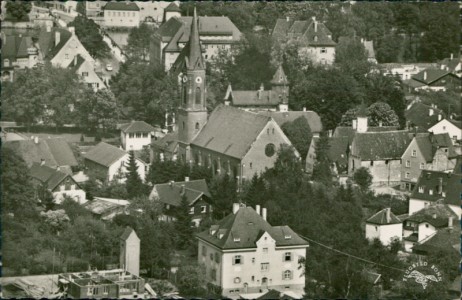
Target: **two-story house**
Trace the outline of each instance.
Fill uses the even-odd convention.
[[[85,203],[87,201],[86,197],[86,193],[72,177],[72,176],[66,173],[60,171],[59,167],[57,168],[52,168],[47,166],[43,163],[41,164],[34,163],[30,169],[30,175],[34,182],[38,185],[42,185],[43,186],[52,193],[55,203],[59,204],[66,198],[64,197],[69,197],[73,199],[77,202],[81,204]]]
[[[2,31],[1,36],[2,43],[1,62],[1,81],[14,81],[14,70],[18,69],[31,68],[36,67],[38,60],[38,49],[34,46],[31,36],[13,35],[5,35]]]
[[[431,204],[440,201],[447,205],[460,217],[461,212],[460,203],[460,183],[462,179],[462,174],[455,169],[454,173],[449,172],[433,171],[426,170],[421,172],[421,174],[410,196],[409,205],[409,215],[424,208]]]
[[[129,162],[129,153],[119,148],[109,144],[102,142],[92,148],[87,153],[83,154],[85,166],[87,168],[87,172],[103,182],[108,182],[115,180],[123,183],[126,179],[127,169]],[[141,179],[144,181],[149,170],[149,164],[138,158],[135,158],[137,166],[137,171]]]
[[[410,252],[415,245],[433,235],[438,231],[449,226],[452,226],[453,222],[459,218],[449,206],[445,204],[433,203],[412,214],[403,221],[403,238],[405,251]]]
[[[255,210],[242,204],[234,203],[232,213],[205,231],[197,234],[198,244],[198,262],[206,267],[206,281],[221,288],[223,297],[236,298],[240,295],[250,293],[265,292],[269,289],[275,289],[281,291],[291,291],[299,293],[297,298],[302,298],[305,282],[304,272],[299,267],[299,259],[306,257],[306,250],[308,243],[297,234],[289,226],[272,226],[266,221],[267,215],[267,210],[257,205]]]
[[[391,208],[386,208],[376,213],[366,220],[366,238],[369,240],[379,239],[383,245],[388,246],[392,241],[394,239],[402,240],[403,225],[401,220],[391,212]]]
[[[185,197],[190,207],[189,215],[191,215],[192,221],[196,227],[199,225],[203,218],[212,212],[211,197],[207,184],[204,179],[198,180],[190,180],[186,177],[184,182],[172,182],[161,184],[155,184],[149,196],[151,200],[162,203],[164,215],[160,216],[160,220],[165,221],[175,221],[176,219],[175,214],[178,213],[174,210],[179,207],[184,196]]]
[[[284,45],[291,44],[297,44],[299,55],[304,57],[308,57],[313,63],[323,65],[332,65],[335,59],[335,48],[336,44],[332,39],[332,34],[324,24],[313,17],[311,21],[295,21],[288,17],[285,19],[278,19],[272,32],[272,37],[275,43]]]
[[[453,144],[456,144],[462,141],[462,122],[450,119],[445,118],[440,121],[428,129],[429,132],[433,132],[434,134],[438,134],[447,133],[452,140]]]
[[[445,116],[444,112],[435,105],[427,105],[420,102],[414,102],[409,106],[405,112],[405,116],[407,125],[407,128],[411,129],[415,132],[428,132],[430,128],[442,120]]]
[[[88,61],[84,59],[81,55],[77,54],[74,58],[74,61],[69,66],[79,77],[80,80],[86,84],[95,91],[106,88],[106,86],[102,79],[98,76],[93,65]]]
[[[460,78],[456,75],[450,72],[443,69],[433,68],[429,68],[420,72],[415,75],[409,80],[403,83],[408,87],[410,91],[431,90],[429,91],[445,91],[448,89],[456,90],[460,90]]]
[[[110,1],[103,7],[104,23],[104,27],[138,27],[141,21],[140,16],[140,9],[136,2],[124,1]]]
[[[453,170],[456,163],[456,159],[457,155],[454,150],[451,139],[447,133],[436,134],[430,133],[419,134],[414,137],[401,157],[402,164],[401,167],[401,189],[405,189],[411,191],[414,187],[420,175],[423,170],[448,171]]]
[[[450,57],[444,59],[437,64],[439,64],[441,69],[448,71],[458,76],[458,77],[462,77],[462,64],[460,58],[461,57],[456,57],[451,53]]]
[[[152,126],[143,121],[133,121],[129,123],[120,126],[122,147],[126,150],[141,150],[145,147],[151,145],[151,134],[156,129]]]

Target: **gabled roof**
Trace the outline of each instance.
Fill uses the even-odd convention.
[[[189,204],[191,205],[195,203],[195,201],[203,195],[211,199],[211,195],[208,189],[207,182],[203,179],[199,179],[201,180],[196,180],[180,182],[174,182],[170,183],[158,184],[154,185],[153,190],[151,193],[150,197],[157,197],[160,202],[174,206],[180,206],[183,195],[183,191],[186,197]]]
[[[426,133],[428,134],[417,136],[414,138],[423,156],[427,162],[432,162],[436,152],[440,148],[448,148],[448,158],[454,158],[458,155],[453,148],[453,145],[451,139],[447,133],[443,133],[439,134]]]
[[[366,223],[381,225],[398,224],[402,223],[402,222],[397,216],[390,211],[389,214],[390,218],[388,220],[387,217],[387,211],[391,208],[386,208],[376,213],[369,218],[367,219]]]
[[[425,200],[435,202],[442,198],[445,204],[460,206],[461,202],[460,195],[460,188],[462,177],[462,173],[455,173],[447,173],[440,171],[435,171],[423,170],[410,197],[412,199]],[[440,182],[440,178],[442,183],[442,190],[445,194],[445,196],[438,193],[438,189]],[[428,191],[432,189],[432,194]]]
[[[351,126],[337,126],[334,131],[332,137],[348,137],[351,143],[356,132],[356,130]],[[377,132],[394,131],[398,130],[398,126],[368,126],[367,131],[368,132]]]
[[[242,207],[234,214],[230,214],[220,221],[213,227],[214,231],[207,230],[197,234],[197,238],[205,241],[220,249],[229,249],[256,248],[256,243],[266,231],[276,242],[276,247],[285,246],[302,246],[307,247],[308,243],[299,236],[288,226],[272,226],[266,221],[251,207]]]
[[[164,11],[169,12],[181,12],[181,9],[180,8],[176,3],[172,2],[164,9]]]
[[[204,148],[233,157],[240,159],[244,156],[263,129],[272,119],[268,117],[255,113],[247,112],[237,108],[223,105],[219,105],[215,109],[209,116],[209,120],[191,144],[200,147]]]
[[[124,124],[120,126],[120,130],[126,133],[134,133],[138,132],[149,133],[155,130],[155,128],[147,123],[143,121],[133,121],[130,123]]]
[[[100,142],[100,143],[88,151],[84,156],[84,158],[104,166],[108,167],[121,158],[126,155],[128,155],[128,153],[121,149],[115,146],[108,144],[104,142]]]
[[[440,250],[444,250],[455,249],[459,254],[460,244],[460,239],[461,235],[460,226],[456,223],[453,229],[446,228],[439,230],[433,235],[429,238],[423,241],[416,245],[412,248],[413,252],[425,254],[434,253]],[[460,280],[459,282],[459,293],[460,291]]]
[[[31,37],[29,36],[9,35],[4,36],[5,40],[2,46],[2,61],[7,58],[11,61],[15,61],[18,58],[28,58],[28,53],[27,49],[33,46],[33,42]]]
[[[457,223],[458,217],[448,205],[438,203],[434,203],[416,212],[407,218],[406,220],[418,223],[426,222],[438,228],[443,228],[448,226],[448,220],[451,216],[456,224]]]
[[[407,148],[411,140],[412,135],[407,131],[386,131],[384,132],[376,132],[356,133],[352,142],[351,155],[358,157],[362,160],[369,160],[373,161],[378,160],[392,160],[401,159],[402,155]]]
[[[289,111],[285,112],[273,111],[260,111],[257,113],[273,118],[280,127],[284,124],[288,122],[292,122],[298,118],[302,117],[306,119],[310,127],[311,133],[320,133],[322,130],[322,124],[321,119],[317,113],[313,111]]]
[[[125,1],[110,1],[112,2],[108,2],[103,8],[103,10],[107,10],[126,11],[139,11],[140,9],[136,3],[137,2]]]
[[[40,32],[38,42],[39,47],[42,54],[44,58],[51,59],[60,51],[71,37],[72,33],[66,29],[60,28],[51,28],[50,32],[47,31],[47,28],[44,27]],[[59,33],[60,39],[59,37],[59,42],[56,46],[55,43],[56,33]]]
[[[55,168],[51,168],[47,166],[38,164],[39,163],[34,163],[30,170],[30,174],[32,178],[34,178],[47,185],[47,188],[51,190],[55,189],[65,178],[69,177],[71,176],[60,171]]]
[[[178,131],[174,131],[167,134],[163,137],[159,139],[152,142],[151,146],[156,149],[173,154],[176,150],[178,145]]]
[[[93,214],[102,216],[103,215],[119,209],[122,207],[126,207],[129,203],[129,201],[121,199],[114,199],[98,197],[94,197],[93,201],[89,201],[84,204],[84,207],[92,212]]]
[[[273,76],[272,80],[269,82],[273,85],[288,85],[289,83],[286,75],[282,67],[282,65],[280,65]]]
[[[460,58],[457,57],[452,59],[450,58],[446,58],[441,61],[440,64],[446,67],[447,67],[448,71],[451,72],[455,72],[455,70],[460,63],[461,63]]]
[[[445,70],[443,70],[435,68],[429,68],[424,70],[413,76],[411,78],[415,80],[423,83],[427,85],[428,85],[447,75],[451,75],[451,73]],[[426,77],[425,79],[425,75],[426,73]]]
[[[288,295],[283,292],[277,290],[271,289],[269,291],[260,296],[261,297],[255,298],[258,300],[264,300],[283,299],[299,299],[299,297],[296,297],[296,298],[290,295]]]
[[[331,38],[331,33],[327,27],[322,23],[318,21],[313,20],[309,21],[295,21],[284,19],[278,19],[272,33],[273,38],[279,39],[282,38],[290,38],[301,39],[305,43],[312,46],[335,46],[336,44]]]
[[[136,238],[139,239],[134,230],[134,229],[128,226],[127,226],[124,231],[122,235],[120,237],[121,240],[126,240],[131,236],[129,235],[135,234]]]
[[[45,161],[45,165],[50,167],[65,166],[77,166],[78,163],[70,146],[63,138],[53,138],[51,139],[38,139],[38,143],[35,143],[33,139],[11,141],[2,143],[4,147],[12,148],[18,155],[20,155],[29,167],[34,163],[41,163],[42,159]]]
[[[462,121],[452,120],[454,119],[449,119],[448,121],[455,126],[460,129],[462,129]]]
[[[435,124],[439,122],[438,119],[438,115],[444,116],[444,112],[438,108],[432,107],[428,105],[419,102],[415,102],[410,108],[405,111],[405,115],[406,119],[410,125],[418,126],[418,131],[426,131]],[[430,115],[431,110],[434,112]]]
[[[236,90],[238,91],[232,91],[229,95],[231,98],[233,106],[276,106],[281,103],[282,103],[282,99],[279,98],[279,95],[271,90],[264,90],[260,91],[256,90],[252,91],[246,90],[242,91]],[[224,100],[229,100],[229,96],[228,98]]]

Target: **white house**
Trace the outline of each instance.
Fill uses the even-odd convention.
[[[96,74],[94,67],[91,62],[87,61],[80,55],[76,55],[73,62],[70,66],[76,73],[79,77],[81,81],[85,83],[95,91],[106,88],[106,86],[102,79]]]
[[[106,4],[103,8],[104,18],[104,27],[138,27],[140,23],[140,9],[136,3],[137,2],[123,1],[111,1]]]
[[[428,129],[429,132],[433,132],[434,134],[447,133],[448,133],[452,140],[454,145],[458,141],[462,140],[462,123],[459,121],[444,119],[443,119]]]
[[[155,128],[143,121],[132,121],[131,123],[123,124],[121,127],[120,125],[122,146],[126,150],[140,150],[147,146],[151,145],[151,133],[154,132]]]
[[[92,173],[97,179],[104,181],[109,181],[116,180],[123,183],[126,180],[127,168],[129,164],[129,153],[119,148],[103,142],[101,142],[86,153],[84,154],[85,164],[88,173]],[[135,158],[137,166],[137,171],[142,181],[144,181],[150,165],[139,158]]]
[[[366,238],[369,240],[379,239],[383,245],[388,246],[394,238],[401,240],[402,238],[403,225],[401,220],[392,213],[390,208],[386,208],[371,216],[366,222]]]
[[[232,213],[205,231],[197,234],[198,242],[198,262],[206,267],[206,281],[222,288],[223,297],[236,298],[245,294],[263,292],[273,289],[284,292],[291,291],[298,294],[298,298],[302,298],[305,282],[305,277],[298,263],[299,259],[306,256],[306,250],[308,243],[287,226],[271,226],[266,220],[267,213],[266,208],[262,209],[260,215],[260,208],[258,204],[255,210],[242,204],[234,203]]]

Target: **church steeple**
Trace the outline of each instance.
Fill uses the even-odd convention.
[[[187,60],[187,69],[192,70],[205,69],[205,64],[203,59],[198,28],[198,22],[196,8],[194,8],[194,12],[192,21],[191,25],[191,29],[189,41],[189,52],[186,58]]]
[[[289,95],[289,83],[287,77],[284,72],[282,65],[280,65],[274,75],[271,81],[270,82],[272,86],[272,91],[276,93],[278,95],[279,101],[278,110],[281,111],[288,111]]]

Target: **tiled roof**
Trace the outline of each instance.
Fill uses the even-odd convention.
[[[270,82],[271,84],[276,85],[288,85],[289,83],[286,75],[281,65],[280,65],[273,76],[272,80]]]
[[[165,183],[163,184],[157,184],[153,187],[153,191],[151,193],[150,198],[156,196],[160,202],[174,206],[178,206],[181,204],[182,196],[182,188],[184,185],[184,192],[188,202],[191,205],[200,197],[203,195],[211,199],[211,196],[208,187],[204,179],[197,180],[180,182]]]
[[[234,106],[275,106],[282,102],[282,99],[279,98],[279,95],[271,90],[267,90],[259,91],[256,90],[252,91],[231,91],[230,95]]]
[[[412,88],[419,88],[423,86],[425,86],[425,84],[419,81],[415,80],[411,78],[412,79],[403,80],[403,83],[408,86]]]
[[[422,103],[417,102],[412,105],[409,109],[405,111],[405,115],[406,119],[410,125],[417,126],[418,131],[426,131],[435,124],[439,122],[438,119],[438,115],[441,114],[444,118],[444,114],[442,110],[430,106]],[[430,110],[433,110],[433,114],[430,116]]]
[[[444,203],[453,205],[460,206],[461,202],[460,195],[460,188],[462,177],[462,175],[459,171],[459,174],[455,173],[447,173],[439,171],[435,171],[423,170],[410,197],[413,199],[426,200],[434,202],[438,201],[440,199],[444,199]],[[442,181],[442,190],[445,194],[444,198],[443,195],[438,193],[438,189],[440,182],[440,177]],[[431,196],[429,192],[430,188],[433,191]],[[423,192],[419,192],[420,189],[422,191],[423,188]]]
[[[273,30],[272,36],[277,39],[284,38],[298,38],[305,43],[312,46],[335,46],[336,44],[331,38],[331,33],[324,24],[318,21],[293,21],[285,19],[278,19],[275,26]]]
[[[390,211],[390,220],[387,220],[387,211],[391,208],[386,208],[378,212],[369,218],[368,218],[366,222],[369,223],[380,225],[399,224],[403,222],[394,214]]]
[[[406,220],[415,222],[420,223],[426,222],[438,228],[443,228],[448,226],[448,220],[451,216],[456,224],[457,223],[458,217],[448,205],[438,203],[434,203],[416,212],[407,218]]]
[[[50,167],[65,166],[77,166],[78,163],[70,146],[63,138],[54,138],[52,139],[39,139],[37,145],[32,139],[24,140],[20,140],[8,142],[4,142],[3,146],[13,149],[18,155],[20,155],[29,167],[34,163],[40,163],[42,159],[45,160],[45,165]]]
[[[152,142],[151,146],[156,149],[173,154],[175,151],[177,147],[178,143],[178,131],[174,131],[167,134],[163,137],[159,139]]]
[[[139,11],[140,9],[136,3],[135,2],[127,1],[111,1],[106,4],[103,9],[106,10],[126,11]]]
[[[447,67],[449,72],[454,72],[457,66],[461,63],[459,58],[455,57],[457,58],[449,59],[451,58],[446,58],[441,61],[440,64]]]
[[[348,137],[351,143],[356,132],[356,130],[351,126],[337,126],[334,131],[332,137]],[[372,126],[368,126],[367,131],[368,132],[379,132],[390,131],[394,131],[398,130],[398,126],[380,126],[382,127],[376,126],[378,127]]]
[[[204,148],[233,157],[240,159],[244,156],[263,129],[271,120],[271,118],[256,113],[248,112],[229,106],[221,105],[216,107],[209,117],[209,120],[191,144],[200,147]]]
[[[34,163],[30,170],[30,175],[34,178],[47,185],[48,189],[52,190],[58,186],[66,177],[71,177],[67,174],[59,171],[55,168],[51,168],[47,166],[38,164],[39,163]]]
[[[124,150],[109,144],[102,142],[97,145],[88,151],[84,156],[84,158],[97,163],[104,166],[108,167],[121,158],[128,154]]]
[[[44,27],[40,32],[38,42],[39,47],[42,54],[44,58],[51,59],[58,53],[71,37],[72,33],[65,29],[59,28],[51,28],[51,32],[47,32],[47,28]],[[56,33],[59,33],[60,37],[59,42],[56,46],[55,43]]]
[[[260,300],[264,300],[283,299],[300,299],[297,297],[298,298],[291,297],[293,296],[288,295],[283,292],[276,290],[272,289],[270,290],[259,297],[255,299]]]
[[[133,133],[140,132],[149,133],[155,130],[154,127],[143,121],[132,121],[131,123],[123,124],[124,125],[120,126],[120,130],[126,133]]]
[[[93,201],[89,201],[84,204],[84,207],[89,210],[94,214],[99,215],[104,215],[104,214],[128,205],[130,201],[119,199],[114,199],[98,197],[94,197]]]
[[[426,239],[413,247],[413,252],[425,254],[434,253],[440,250],[444,250],[455,249],[459,254],[460,248],[460,241],[461,235],[460,226],[456,223],[453,229],[446,228],[439,230],[432,236],[430,238]],[[459,289],[460,287],[460,281],[459,283]]]
[[[164,11],[169,12],[181,12],[181,9],[180,8],[176,3],[172,2],[164,9]]]
[[[415,139],[418,146],[427,163],[428,162],[432,162],[437,149],[442,148],[448,148],[448,158],[454,158],[458,155],[455,152],[451,139],[447,133],[436,134],[428,133],[428,134],[416,136]]]
[[[14,35],[6,35],[8,36],[3,35],[5,41],[2,46],[1,53],[2,58],[1,65],[2,69],[12,68],[11,64],[19,58],[27,58],[28,54],[27,49],[33,46],[32,38],[28,36],[21,37]],[[4,66],[4,60],[7,59],[11,62],[9,66]]]
[[[285,246],[303,246],[307,247],[308,243],[299,236],[288,226],[272,226],[266,221],[251,207],[240,207],[236,214],[230,214],[220,221],[213,228],[215,232],[207,230],[196,235],[198,238],[212,244],[220,249],[229,249],[256,248],[256,243],[266,231],[276,242],[276,247]]]
[[[386,132],[376,132],[356,133],[352,142],[351,155],[358,157],[362,160],[381,160],[400,159],[410,142],[412,135],[407,131],[392,131]]]
[[[284,124],[288,122],[292,122],[300,117],[304,117],[308,122],[312,133],[318,133],[322,131],[322,124],[321,119],[317,113],[313,111],[293,111],[283,112],[275,111],[277,112],[271,111],[260,111],[257,113],[273,118],[280,127]]]
[[[429,68],[424,70],[413,76],[411,78],[415,80],[423,83],[427,85],[428,85],[441,78],[447,75],[451,74],[451,73],[445,70],[443,70],[435,68]],[[426,73],[426,77],[425,79],[425,75]]]

